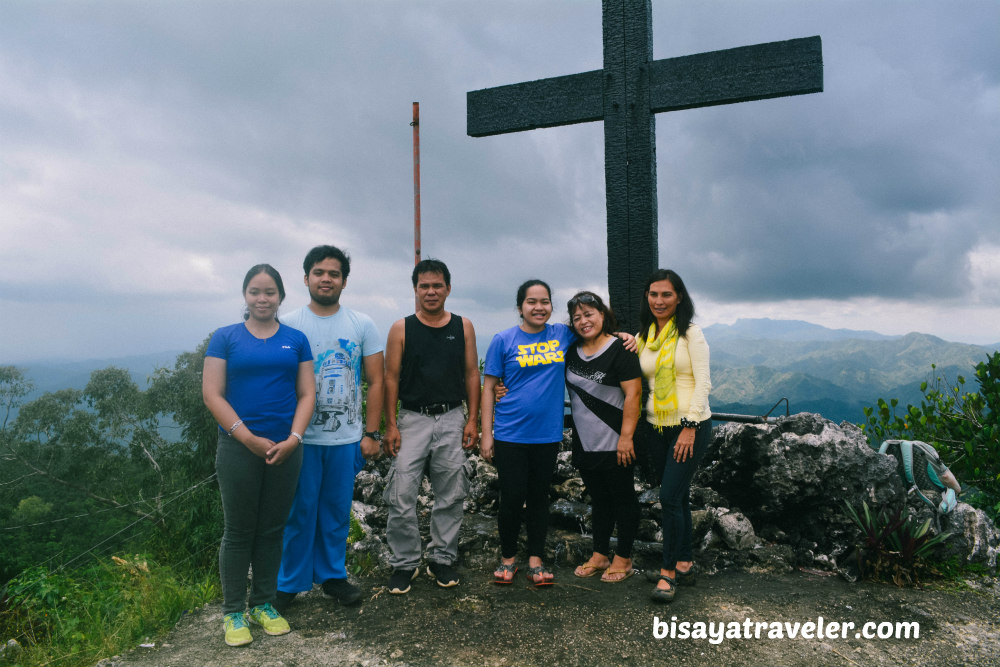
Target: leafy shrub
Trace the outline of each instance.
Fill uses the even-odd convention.
[[[926,562],[934,547],[951,536],[948,532],[932,536],[929,531],[930,519],[919,525],[912,520],[904,503],[900,508],[889,511],[883,510],[874,513],[864,501],[860,513],[845,500],[846,513],[862,531],[862,542],[857,549],[857,563],[862,576],[874,580],[890,579],[898,586],[919,583],[919,575],[934,571]]]
[[[373,573],[377,567],[377,562],[374,556],[368,552],[359,552],[349,549],[346,558],[346,566],[348,571],[355,576],[363,576]],[[364,530],[360,523],[351,511],[349,530],[347,541],[348,546],[349,546],[363,539],[366,535]]]
[[[996,518],[1000,513],[1000,351],[975,366],[975,379],[979,389],[975,392],[967,390],[965,376],[958,376],[954,384],[941,374],[921,384],[922,399],[920,406],[908,405],[900,411],[898,399],[878,399],[876,406],[863,408],[866,420],[862,427],[874,447],[884,440],[896,438],[922,441],[932,444],[963,485],[977,487],[979,491],[964,498],[987,510]]]

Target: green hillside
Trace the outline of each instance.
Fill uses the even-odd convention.
[[[878,397],[893,396],[904,402],[918,402],[921,396],[918,384],[934,375],[954,379],[959,375],[970,376],[973,367],[998,347],[948,342],[927,334],[913,333],[897,337],[874,337],[868,332],[858,332],[862,337],[852,338],[849,331],[835,331],[793,322],[788,327],[789,335],[781,336],[780,321],[768,321],[767,333],[774,338],[755,338],[762,330],[758,321],[743,321],[721,328],[707,327],[705,333],[711,349],[713,386],[711,404],[714,411],[761,415],[783,397],[788,399],[792,413],[803,411],[817,412],[834,421],[863,421],[862,407],[874,404]],[[819,340],[800,340],[805,335],[815,336]],[[741,329],[740,322],[749,322]]]

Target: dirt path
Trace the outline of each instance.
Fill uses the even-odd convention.
[[[649,585],[641,573],[616,586],[573,577],[571,569],[559,568],[557,586],[536,590],[519,577],[513,586],[495,586],[485,573],[465,571],[461,586],[441,590],[426,576],[417,580],[408,596],[389,595],[382,587],[382,578],[359,581],[366,593],[362,605],[344,609],[315,591],[301,597],[286,613],[294,632],[282,637],[266,637],[255,627],[255,641],[247,647],[229,648],[222,642],[220,607],[215,603],[184,617],[164,642],[98,663],[101,667],[204,666],[437,665],[943,665],[1000,665],[1000,585],[996,581],[974,584],[977,590],[955,591],[900,589],[890,585],[850,584],[836,577],[797,572],[781,575],[726,571],[702,577],[696,586],[682,588],[672,606],[659,606],[647,600]],[[680,622],[725,623],[727,631],[744,633],[745,621],[767,623],[789,624],[815,622],[820,616],[828,623],[855,623],[845,638],[767,638],[770,627],[762,628],[761,639],[684,639],[677,637]],[[919,638],[865,640],[854,635],[865,622],[919,622]],[[669,623],[676,616],[675,638],[654,638],[654,619]]]

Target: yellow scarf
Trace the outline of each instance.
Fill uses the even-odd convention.
[[[655,331],[656,323],[652,322],[645,338],[638,338],[638,350],[640,354],[646,346],[651,351],[658,352],[656,359],[653,392],[653,404],[656,421],[661,423],[665,422],[671,417],[676,417],[678,409],[678,401],[676,391],[676,379],[674,357],[679,336],[674,317],[667,324],[656,336]]]

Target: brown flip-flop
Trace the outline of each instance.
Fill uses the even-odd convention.
[[[634,568],[630,567],[624,570],[620,569],[616,570],[611,569],[607,569],[601,577],[601,581],[605,583],[619,583],[624,581],[633,575],[635,572]],[[618,579],[613,579],[605,578],[609,575],[614,575],[616,574],[624,574],[624,576]]]
[[[610,566],[600,567],[587,562],[577,567],[574,571],[574,576],[581,578],[589,578],[605,572]],[[579,573],[582,569],[585,573],[583,574]]]

